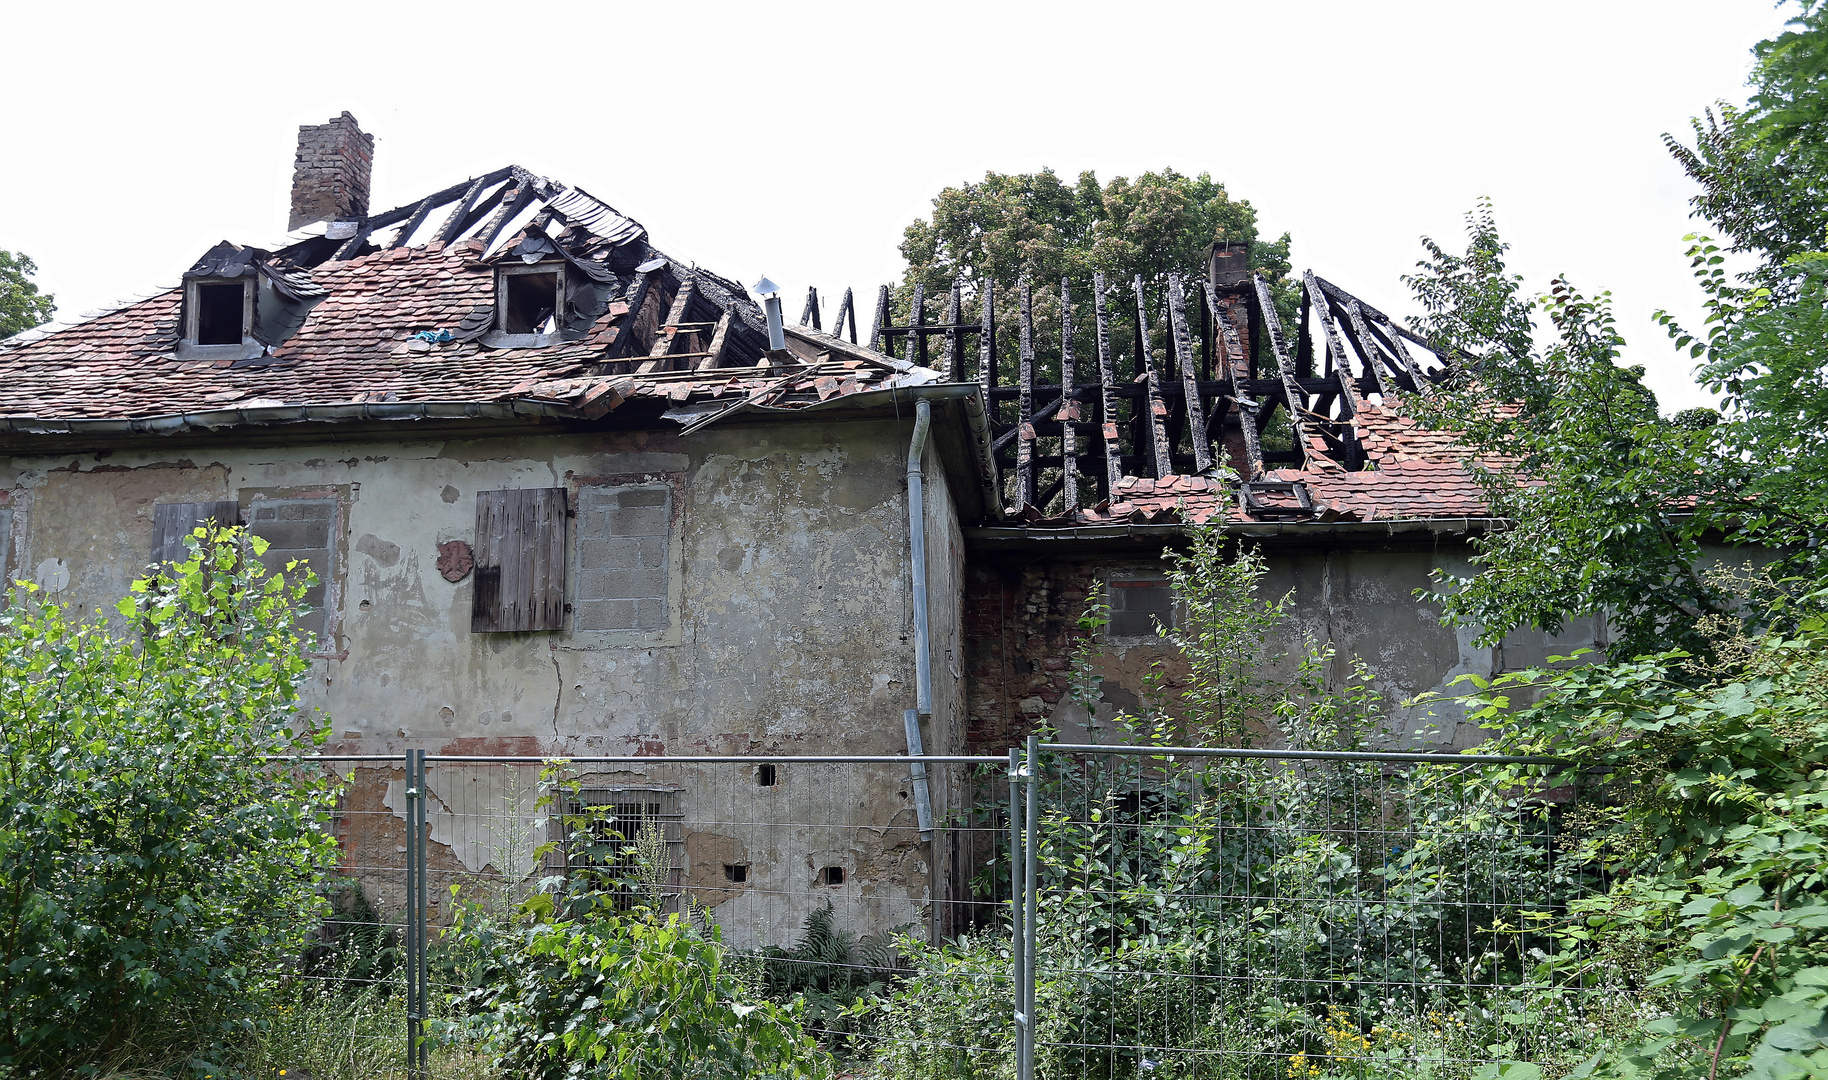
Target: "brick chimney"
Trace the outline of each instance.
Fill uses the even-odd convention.
[[[288,232],[310,222],[359,219],[368,212],[373,154],[373,135],[362,132],[355,118],[348,111],[322,125],[300,125],[292,188]]]

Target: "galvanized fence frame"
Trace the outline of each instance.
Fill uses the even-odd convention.
[[[993,787],[978,789],[976,809],[993,811],[984,823],[924,820],[967,846],[963,858],[975,869],[987,848],[1007,844],[1008,921],[1011,949],[1007,987],[1013,1003],[1007,1031],[988,1039],[1006,1050],[980,1045],[956,1050],[1009,1052],[1018,1080],[1033,1080],[1037,1070],[1037,1030],[1048,1017],[1038,1015],[1037,988],[1046,976],[1059,974],[1072,959],[1041,955],[1040,943],[1047,930],[1043,902],[1041,781],[1048,767],[1070,759],[1153,759],[1168,763],[1223,759],[1285,769],[1320,762],[1357,762],[1384,767],[1425,764],[1470,768],[1520,764],[1557,764],[1555,759],[1468,754],[1306,751],[1046,743],[1033,736],[1003,757],[976,755],[718,755],[679,757],[605,756],[557,758],[436,755],[417,749],[394,755],[327,756],[292,760],[349,775],[358,769],[385,770],[370,775],[397,786],[403,807],[359,812],[400,819],[399,874],[403,882],[398,923],[385,922],[398,935],[405,1016],[402,1044],[408,1080],[431,1080],[429,1027],[434,997],[441,989],[428,967],[438,903],[431,887],[434,878],[452,878],[449,861],[435,866],[428,843],[435,829],[428,803],[453,796],[433,792],[427,770],[541,769],[551,765],[574,770],[699,768],[714,776],[738,768],[794,770],[813,765],[855,770],[890,769],[912,789],[923,773],[972,770],[1005,772],[1007,797],[996,799]],[[712,825],[765,825],[771,828],[857,828],[854,824],[818,821],[804,811],[764,822],[754,813],[713,815]],[[967,905],[978,924],[1000,898],[971,896],[968,872],[952,877],[949,888],[966,890],[961,895],[929,896],[930,903]],[[384,878],[396,872],[392,860],[363,857],[350,859],[351,872]],[[962,921],[933,920],[928,937],[946,937],[942,924],[955,929]],[[1006,820],[1006,834],[994,819],[999,809]],[[748,941],[752,951],[777,941]],[[954,813],[972,808],[948,804]]]
[[[970,865],[986,846],[985,829],[1001,830],[1001,823],[974,824],[960,795],[973,784],[972,770],[994,770],[1004,758],[976,755],[763,755],[530,757],[442,755],[410,750],[394,755],[341,755],[286,759],[300,766],[321,768],[341,778],[346,793],[366,784],[367,796],[358,807],[339,804],[336,826],[344,844],[345,874],[379,890],[375,930],[397,943],[399,961],[391,977],[404,1002],[403,1060],[407,1080],[430,1080],[434,1072],[430,1024],[440,992],[450,991],[431,968],[446,886],[466,876],[453,868],[456,842],[438,848],[439,814],[447,834],[465,828],[457,818],[484,811],[527,815],[531,806],[526,792],[509,796],[504,807],[460,802],[461,779],[491,772],[518,775],[522,784],[550,766],[581,776],[659,772],[690,788],[690,772],[719,778],[710,785],[725,799],[708,798],[703,821],[681,815],[683,833],[693,827],[854,832],[872,827],[846,819],[834,793],[845,784],[817,784],[820,769],[849,777],[854,788],[879,779],[902,783],[904,803],[884,792],[911,837],[919,823],[929,871],[946,858],[947,895],[929,895],[924,905],[932,920],[913,933],[930,937],[963,922],[982,921],[992,902],[970,896]],[[796,783],[801,802],[776,808],[772,816],[744,803],[743,787],[767,768],[767,783],[786,791]],[[726,944],[730,952],[753,961],[768,946],[786,946],[801,930],[801,925],[766,923],[757,938]],[[946,814],[933,814],[924,787],[932,782],[953,787]],[[671,888],[683,895],[691,890],[675,864]],[[539,873],[552,872],[550,855]],[[499,795],[503,785],[481,785]],[[389,788],[383,804],[377,784]]]
[[[1018,993],[1015,1023],[1018,1080],[1033,1080],[1037,1067],[1037,1029],[1047,1017],[1037,1015],[1037,985],[1042,974],[1071,972],[1072,957],[1045,957],[1038,953],[1038,941],[1048,928],[1042,921],[1040,856],[1042,816],[1038,795],[1043,775],[1050,763],[1072,759],[1155,759],[1158,768],[1215,759],[1260,763],[1264,769],[1313,767],[1316,763],[1355,763],[1387,769],[1416,765],[1449,766],[1457,770],[1512,765],[1562,765],[1556,758],[1414,752],[1273,750],[1269,749],[1045,743],[1031,736],[1022,749],[1010,749],[1008,764],[1012,899],[1010,918],[1014,933],[1012,965]],[[1107,1059],[1115,1063],[1119,1051],[1130,1052],[1134,1060],[1125,1062],[1125,1071],[1109,1068],[1108,1075],[1148,1075],[1164,1063],[1148,1059],[1148,1048],[1110,1045]],[[1554,899],[1546,895],[1512,904],[1519,912],[1531,905],[1551,908]],[[1237,1075],[1237,1070],[1216,1059],[1206,1075]],[[1191,1074],[1166,1069],[1162,1075],[1201,1075],[1200,1056],[1194,1054]],[[1319,1075],[1317,1070],[1298,1077],[1291,1070],[1285,1074],[1295,1080]],[[1367,1038],[1361,1045],[1369,1052],[1373,1040]]]

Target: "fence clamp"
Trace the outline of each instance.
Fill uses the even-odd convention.
[[[405,797],[409,799],[416,799],[424,797],[424,791],[415,787],[407,787],[404,792]]]
[[[1015,1012],[1014,1017],[1015,1021],[1018,1025],[1026,1027],[1028,1024],[1028,1019],[1026,1014],[1021,1012]]]

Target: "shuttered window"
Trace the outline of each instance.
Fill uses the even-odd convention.
[[[154,523],[151,558],[154,563],[161,565],[183,561],[188,556],[184,541],[195,529],[211,519],[224,526],[240,525],[239,507],[236,501],[218,501],[214,502],[158,504],[154,506]]]
[[[562,629],[565,586],[565,550],[566,490],[562,488],[479,491],[473,549],[474,569],[471,632],[557,631]]]

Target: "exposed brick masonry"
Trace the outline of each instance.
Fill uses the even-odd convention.
[[[374,147],[373,136],[361,131],[355,118],[348,111],[322,125],[300,125],[287,230],[319,220],[359,219],[368,213]]]

